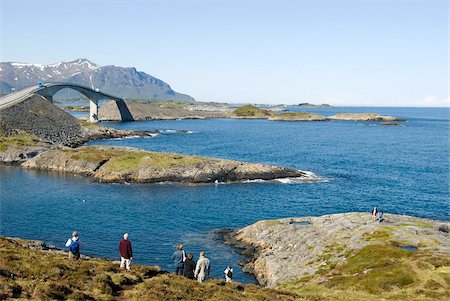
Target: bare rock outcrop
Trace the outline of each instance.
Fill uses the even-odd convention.
[[[291,218],[261,221],[231,233],[225,235],[225,242],[242,250],[243,254],[251,258],[244,264],[244,271],[253,273],[260,284],[272,287],[285,283],[293,282],[303,277],[312,276],[321,269],[343,263],[356,251],[361,249],[370,244],[388,242],[400,247],[408,247],[414,250],[425,251],[429,254],[436,253],[450,255],[450,236],[439,229],[450,224],[426,219],[390,214],[385,215],[385,221],[381,223],[374,221],[369,213],[359,213],[355,212],[314,217]]]

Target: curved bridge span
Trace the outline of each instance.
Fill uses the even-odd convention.
[[[75,90],[87,97],[90,101],[90,107],[89,122],[98,122],[98,104],[100,100],[104,99],[117,101],[116,102],[122,118],[122,120],[133,120],[132,116],[127,107],[123,99],[121,98],[106,94],[88,87],[71,83],[47,83],[40,86],[36,85],[28,87],[0,98],[0,110],[4,108],[12,106],[25,100],[35,94],[41,95],[51,102],[53,102],[53,96],[61,90],[67,88]]]

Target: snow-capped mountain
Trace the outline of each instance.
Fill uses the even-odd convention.
[[[67,82],[74,83],[94,88],[106,93],[128,99],[152,99],[168,101],[195,101],[191,96],[175,92],[167,83],[143,72],[138,71],[133,67],[100,66],[86,59],[76,59],[78,60],[68,61],[47,65],[10,62],[0,62],[0,92],[4,94],[11,92],[11,88],[18,89],[37,84],[39,82]],[[75,98],[80,95],[68,89],[60,91],[58,98]]]

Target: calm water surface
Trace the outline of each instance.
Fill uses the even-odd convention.
[[[134,245],[136,262],[159,265],[165,269],[172,269],[170,257],[177,243],[184,243],[187,251],[192,251],[196,256],[201,249],[211,258],[213,277],[222,277],[226,265],[230,264],[236,267],[240,257],[233,249],[225,246],[209,233],[214,229],[245,226],[262,219],[315,215],[354,211],[368,211],[374,206],[380,206],[385,212],[411,215],[449,221],[449,109],[389,108],[339,108],[335,109],[307,109],[309,111],[330,115],[340,112],[374,112],[407,118],[406,126],[392,127],[360,122],[273,122],[262,120],[230,120],[226,119],[206,120],[157,121],[102,124],[116,128],[148,130],[157,129],[193,131],[189,134],[164,133],[153,138],[128,139],[97,141],[89,144],[131,146],[154,151],[166,151],[272,164],[312,171],[328,182],[295,184],[251,183],[192,186],[159,184],[145,185],[99,184],[78,176],[24,170],[12,167],[0,167],[1,193],[1,235],[43,240],[61,247],[74,228],[80,232],[84,253],[112,258],[117,258],[117,245],[124,231],[128,231]],[[244,282],[254,282],[253,278],[236,268],[235,279]]]

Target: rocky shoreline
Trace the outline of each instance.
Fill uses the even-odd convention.
[[[400,251],[411,252],[444,258],[450,263],[450,237],[449,232],[450,223],[436,221],[408,216],[385,214],[385,221],[381,223],[374,221],[369,213],[354,212],[313,217],[290,218],[262,221],[238,230],[231,229],[219,231],[224,240],[225,244],[236,247],[243,256],[247,257],[241,263],[244,271],[254,274],[261,285],[272,287],[277,287],[303,279],[310,279],[322,277],[322,281],[328,280],[322,276],[337,267],[344,265],[361,250],[375,246],[380,246],[384,245],[386,249],[395,248]],[[374,254],[372,260],[377,260]]]

